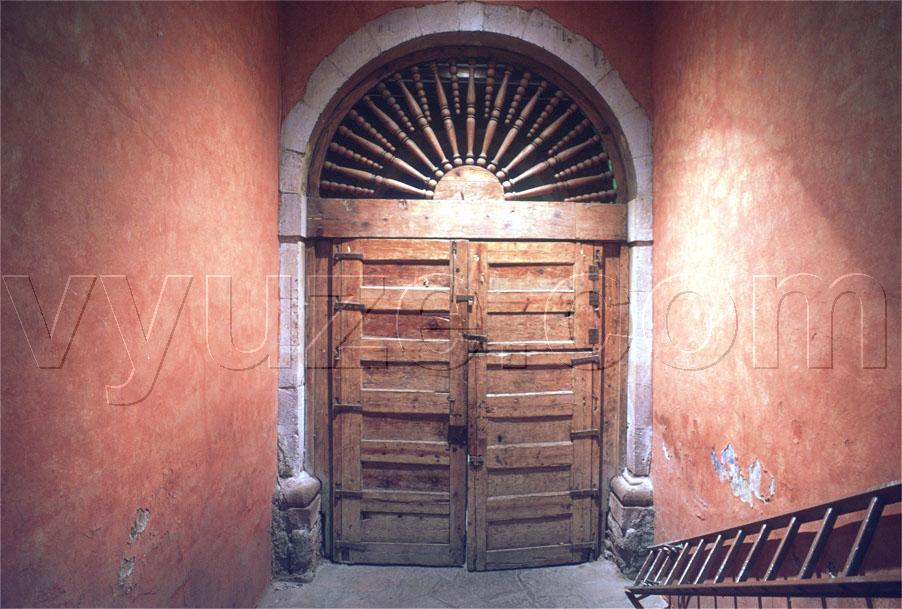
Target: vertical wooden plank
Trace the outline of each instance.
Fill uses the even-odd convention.
[[[589,342],[589,331],[597,326],[595,320],[597,308],[592,302],[600,302],[601,293],[596,291],[596,286],[589,276],[589,268],[592,263],[593,249],[587,244],[571,244],[575,249],[574,262],[572,268],[573,277],[572,284],[576,295],[574,313],[574,347],[578,349],[592,348]]]
[[[484,570],[486,561],[486,503],[488,491],[487,471],[484,465],[469,468],[468,476],[469,480],[468,489],[470,510],[468,514],[470,524],[467,545],[467,562],[469,570]],[[468,403],[469,427],[468,450],[471,460],[485,459],[487,445],[483,416],[486,391],[486,359],[482,356],[470,354],[468,362]],[[487,268],[485,243],[469,243],[469,261],[468,282],[470,294],[474,296],[474,302],[469,315],[469,330],[473,333],[485,333],[485,304],[487,297]]]
[[[306,451],[307,461],[306,466],[322,483],[323,526],[324,550],[327,557],[332,557],[332,518],[333,510],[331,454],[332,428],[330,416],[331,372],[331,333],[329,313],[331,305],[330,297],[331,283],[331,241],[318,240],[306,246],[305,297],[305,397],[305,407],[307,422]]]
[[[449,426],[467,426],[468,389],[467,384],[467,346],[461,335],[462,329],[467,327],[469,316],[469,308],[466,298],[468,294],[468,283],[469,245],[467,241],[457,241],[451,243],[450,270],[452,281],[450,319],[450,365]],[[463,446],[452,445],[450,460],[450,540],[452,561],[459,563],[463,562],[465,557],[467,473],[467,451]]]
[[[590,254],[590,269],[594,267],[594,278],[588,278],[594,290],[600,295],[599,307],[594,310],[592,320],[596,341],[588,341],[593,353],[600,365],[592,367],[591,386],[592,428],[600,430],[597,439],[592,443],[591,462],[591,479],[600,491],[594,503],[592,517],[593,529],[592,536],[596,544],[594,559],[600,557],[604,544],[604,525],[607,512],[607,486],[602,465],[602,441],[605,433],[602,404],[603,386],[603,375],[601,345],[601,338],[604,334],[603,318],[604,314],[603,265],[603,257],[599,248],[591,244],[584,244]]]
[[[594,289],[588,273],[592,255],[592,248],[584,244],[577,244],[575,261],[573,267],[573,282],[577,297],[577,306],[575,312],[575,345],[580,348],[588,347],[588,337],[589,329],[594,326],[595,311],[588,296]],[[592,419],[591,382],[594,366],[592,363],[574,366],[571,371],[575,403],[571,426],[571,431],[584,431],[592,428]],[[596,439],[588,437],[573,439],[573,460],[571,466],[571,490],[585,490],[595,487],[592,476],[591,456]],[[597,499],[590,496],[583,496],[572,499],[573,510],[571,518],[571,543],[580,544],[593,541],[592,532],[594,528],[591,522],[593,507]],[[585,295],[585,301],[581,302],[581,295]]]
[[[626,427],[628,372],[628,353],[630,346],[630,319],[629,315],[631,294],[629,290],[630,282],[630,258],[628,250],[624,249],[618,244],[614,244],[614,251],[619,253],[619,261],[620,271],[617,289],[619,296],[615,296],[615,302],[619,303],[619,322],[617,350],[615,354],[618,361],[620,394],[617,428],[618,436],[618,449],[616,471],[612,473],[612,476],[618,473],[625,465]]]
[[[341,403],[360,404],[362,399],[361,393],[362,375],[360,361],[362,330],[362,312],[354,310],[343,310],[338,313],[344,341],[339,344],[340,372],[338,399]],[[338,415],[341,429],[340,459],[341,467],[341,491],[362,491],[362,477],[360,457],[360,447],[362,432],[362,415],[361,411],[345,410]],[[361,260],[345,259],[339,262],[342,299],[349,302],[359,302],[363,275],[363,265]],[[341,535],[343,542],[352,543],[360,541],[360,496],[342,496],[339,501],[342,521]],[[355,240],[338,245],[345,252],[353,252],[358,245]]]
[[[628,307],[623,294],[624,263],[626,256],[621,256],[618,248],[598,246],[600,267],[599,278],[602,301],[601,313],[602,319],[599,335],[602,360],[602,399],[601,500],[600,528],[602,537],[609,505],[610,480],[620,471],[622,445],[621,430],[623,406],[625,398],[624,389],[626,340],[625,318]]]
[[[343,445],[344,430],[333,411],[333,404],[341,400],[342,396],[341,379],[342,373],[337,356],[343,338],[342,317],[334,312],[335,295],[343,293],[342,264],[332,259],[332,252],[338,248],[341,241],[331,241],[329,255],[330,281],[331,289],[326,312],[331,336],[330,347],[327,357],[330,368],[331,386],[330,402],[326,405],[332,431],[332,442],[335,448],[332,454],[332,479],[333,483],[332,496],[333,560],[338,561],[346,560],[344,554],[336,549],[343,536],[343,521],[341,504],[333,491],[343,487],[341,450]]]

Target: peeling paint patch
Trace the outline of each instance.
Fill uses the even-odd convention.
[[[721,482],[729,481],[733,495],[752,507],[755,498],[766,504],[775,494],[775,480],[772,475],[767,489],[763,494],[761,489],[763,466],[757,457],[752,464],[748,466],[745,476],[732,445],[728,443],[719,456],[714,448],[710,449],[714,470]]]
[[[117,579],[117,583],[119,587],[123,587],[128,579],[132,574],[134,569],[135,557],[129,557],[124,559],[121,565]]]
[[[131,540],[134,540],[144,532],[149,521],[150,515],[150,509],[139,508],[136,512],[135,519],[130,531],[129,536]]]
[[[667,447],[666,444],[662,443],[662,451],[664,456],[667,461],[670,461],[672,458],[670,452]]]

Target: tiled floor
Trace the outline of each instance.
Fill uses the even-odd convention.
[[[600,560],[592,563],[569,566],[489,572],[469,572],[462,568],[443,568],[340,565],[326,562],[318,570],[312,582],[304,584],[275,582],[259,603],[261,607],[522,607],[631,607],[622,590],[628,582],[609,561]],[[643,602],[647,606],[665,606],[649,599]]]

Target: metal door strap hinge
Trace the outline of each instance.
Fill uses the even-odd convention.
[[[336,252],[333,257],[334,261],[349,260],[364,260],[364,256],[362,253],[348,252]]]
[[[346,412],[363,412],[362,404],[358,403],[339,403],[337,402],[333,404],[333,410],[335,413]]]
[[[579,489],[575,490],[570,490],[569,493],[571,498],[592,497],[598,497],[599,493],[598,489]]]
[[[592,429],[578,430],[570,432],[570,439],[572,440],[584,438],[589,438],[596,439],[600,436],[599,429]]]
[[[588,331],[588,344],[598,344],[599,340],[599,330],[596,328],[590,328]]]
[[[484,462],[482,456],[467,455],[467,462],[470,467],[477,468],[482,466]]]
[[[364,312],[365,308],[364,304],[360,303],[345,301],[336,301],[334,304],[334,311],[336,312],[344,310],[350,310]]]
[[[466,302],[468,306],[472,306],[474,303],[474,295],[467,295],[459,294],[455,296],[455,302]]]
[[[580,357],[571,359],[571,366],[574,366],[591,363],[599,363],[600,359],[599,354],[594,354],[588,356]]]
[[[589,304],[594,307],[598,307],[600,302],[599,292],[594,290],[589,292]]]
[[[334,495],[336,499],[362,499],[362,491],[354,490],[335,489]]]

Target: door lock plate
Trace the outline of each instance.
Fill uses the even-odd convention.
[[[467,446],[468,440],[468,430],[466,425],[448,425],[448,444],[456,446]]]

